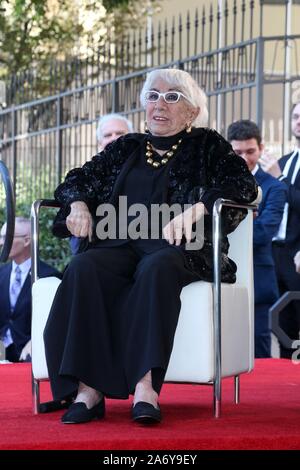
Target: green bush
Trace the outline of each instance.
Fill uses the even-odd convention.
[[[30,167],[27,167],[20,162],[18,166],[20,173],[16,186],[16,216],[30,217],[31,207],[33,200],[40,198],[47,199],[53,199],[53,193],[50,189],[49,177],[50,171],[48,166],[42,166],[34,170]],[[39,239],[39,255],[42,260],[48,263],[60,271],[63,271],[67,264],[69,263],[71,254],[68,239],[59,239],[53,236],[52,231],[52,222],[58,209],[44,208],[40,208],[39,226],[40,230]],[[6,220],[5,205],[5,196],[3,184],[0,177],[0,219],[1,227]]]
[[[69,239],[60,239],[56,237],[52,234],[52,223],[55,216],[57,212],[57,209],[45,208],[41,208],[40,213],[40,234],[39,238],[40,242],[40,258],[42,259],[60,271],[63,271],[67,264],[69,263],[71,255],[69,241]]]
[[[53,220],[58,209],[45,208],[41,208],[40,212],[39,223],[40,233],[39,237],[40,245],[40,258],[60,271],[62,271],[69,262],[71,254],[68,239],[59,239],[53,236],[51,229]],[[16,208],[16,216],[30,217],[31,203],[17,203]],[[0,221],[2,226],[6,219],[4,204],[4,199],[0,203]]]

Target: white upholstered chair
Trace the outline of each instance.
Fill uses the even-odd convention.
[[[214,283],[199,281],[184,287],[181,296],[182,305],[171,357],[165,380],[171,382],[208,383],[214,385],[214,415],[219,418],[221,407],[221,379],[232,375],[235,379],[235,403],[239,402],[239,375],[252,370],[254,363],[254,318],[252,237],[253,217],[252,210],[258,206],[252,205],[242,206],[232,202],[220,199],[215,203],[213,218],[214,252]],[[32,205],[32,280],[32,366],[33,388],[33,408],[35,413],[40,412],[40,401],[39,382],[48,379],[48,374],[44,351],[43,332],[52,302],[60,280],[54,277],[38,279],[36,270],[38,257],[38,219],[40,207],[59,207],[55,201],[39,200]],[[233,233],[229,235],[230,248],[229,255],[236,263],[238,267],[236,284],[220,284],[220,244],[221,210],[224,205],[248,208],[248,215]]]

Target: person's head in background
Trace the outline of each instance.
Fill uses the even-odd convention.
[[[300,147],[300,102],[293,104],[291,115],[291,129],[294,136],[296,138],[298,147]]]
[[[121,136],[133,132],[133,128],[132,124],[128,119],[121,115],[117,114],[107,114],[102,117],[98,122],[97,131],[96,131],[98,147],[99,151],[102,151],[107,145],[120,137]]]
[[[258,161],[262,154],[264,147],[262,143],[262,139],[260,131],[257,125],[253,121],[247,120],[240,120],[231,124],[228,128],[227,135],[227,139],[231,144],[235,153],[243,158],[246,162],[250,171],[253,171]]]
[[[9,259],[15,261],[18,265],[30,258],[31,244],[31,231],[30,220],[26,218],[22,217],[15,217],[15,228],[13,241],[11,249],[9,255]],[[6,234],[6,223],[1,227],[0,245],[3,245]]]

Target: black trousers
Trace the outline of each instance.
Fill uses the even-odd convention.
[[[254,282],[255,304],[255,358],[266,358],[271,357],[271,330],[269,310],[279,297],[278,285],[274,266],[258,264],[254,262]]]
[[[170,358],[181,305],[180,294],[184,286],[200,278],[186,268],[184,255],[180,248],[168,245],[153,252],[145,252],[143,243],[132,241],[121,246],[110,248],[94,248],[75,256],[65,272],[62,282],[57,291],[44,333],[46,356],[52,390],[55,399],[61,399],[77,391],[79,380],[100,391],[107,397],[124,399],[134,392],[136,384],[151,369],[153,387],[159,394]]]
[[[273,304],[255,304],[255,358],[267,358],[271,357],[271,333],[269,323],[269,309]]]
[[[14,343],[13,343],[7,347],[5,351],[5,359],[11,362],[19,362],[19,358],[22,351],[22,350],[20,351],[17,349]]]
[[[273,244],[273,255],[275,263],[277,277],[280,296],[289,291],[300,291],[300,275],[296,271],[293,259],[297,250],[293,250],[284,245]],[[300,323],[300,301],[293,301],[285,307],[281,313],[279,324],[289,337],[296,340],[299,339]],[[287,349],[280,344],[280,354],[282,358],[290,358],[295,350],[293,349]]]

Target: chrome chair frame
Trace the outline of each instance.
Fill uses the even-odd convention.
[[[214,414],[215,418],[219,418],[221,413],[221,384],[222,380],[221,373],[222,368],[221,345],[221,218],[222,208],[225,207],[241,208],[254,211],[258,208],[258,204],[241,204],[228,200],[220,198],[215,203],[213,209],[213,263],[214,269],[213,292],[213,309],[215,356],[214,360],[215,364],[215,379],[213,383],[214,387]],[[234,376],[234,389],[235,397],[234,402],[239,404],[239,376]]]
[[[48,199],[40,199],[33,202],[31,209],[31,240],[32,238],[31,247],[31,287],[38,279],[38,270],[39,248],[39,215],[41,207],[54,208],[60,208],[61,206],[57,201]],[[32,399],[33,413],[36,414],[40,413],[43,406],[40,402],[40,382],[45,380],[35,379],[33,375],[33,371],[31,371],[32,381]],[[48,407],[47,411],[52,408],[56,409],[56,404],[59,405],[54,401],[47,403],[44,405]],[[62,406],[58,406],[59,409]]]
[[[213,382],[213,388],[214,416],[219,419],[221,412],[221,403],[222,393],[221,386],[222,382],[221,371],[222,362],[221,351],[221,215],[223,207],[229,207],[254,211],[258,208],[258,204],[240,204],[233,201],[220,198],[215,203],[213,209],[213,261],[214,269],[213,292],[213,312],[214,332],[215,354],[214,360],[215,366],[215,379]],[[40,199],[34,202],[32,206],[31,213],[32,246],[31,248],[32,266],[31,270],[32,274],[32,285],[38,278],[38,273],[37,269],[38,265],[39,249],[39,214],[41,207],[54,208],[59,208],[60,204],[56,200]],[[32,372],[32,386],[33,408],[34,415],[39,413],[41,408],[40,397],[40,379],[35,379]],[[234,402],[239,403],[239,376],[235,376],[234,379]],[[49,402],[49,408],[55,409],[55,402]]]

